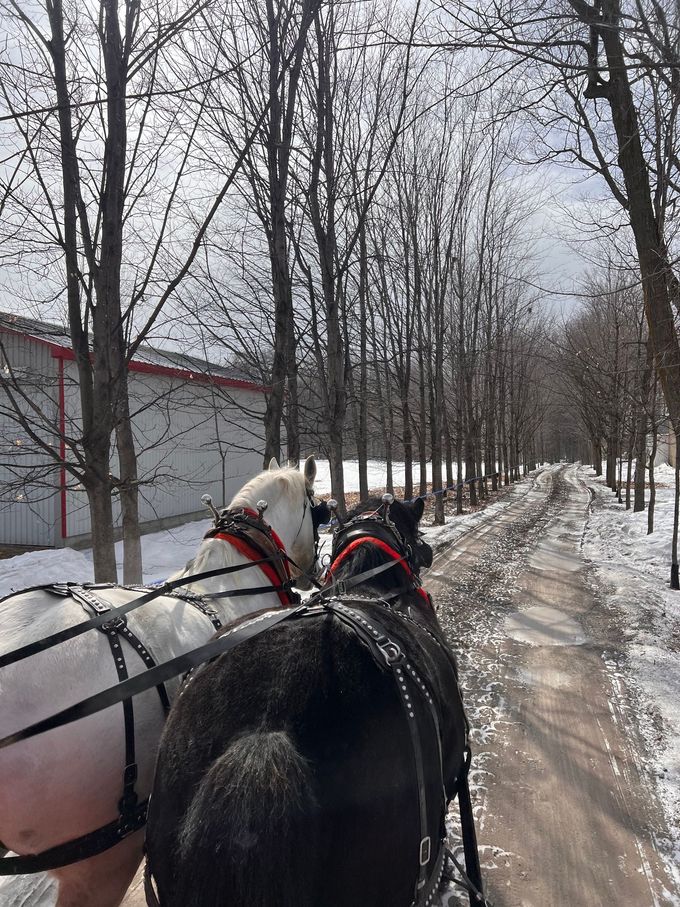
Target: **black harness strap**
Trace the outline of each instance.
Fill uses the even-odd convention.
[[[119,817],[105,826],[37,854],[22,855],[0,859],[0,876],[32,873],[50,870],[89,858],[112,847],[145,826],[149,798],[140,802],[135,789],[137,778],[133,699],[123,699],[125,750],[125,766],[123,774],[123,792],[118,804]],[[108,639],[119,683],[129,679],[121,638],[125,639],[142,660],[148,670],[155,668],[157,663],[148,649],[128,626],[125,617],[115,616],[97,627]],[[89,613],[98,617],[116,610],[96,596],[94,587],[69,584],[67,593]],[[196,596],[189,592],[174,596],[185,600],[210,620],[216,630],[221,630],[222,624],[216,611]],[[162,681],[156,687],[165,715],[169,711],[170,703],[165,685]],[[112,585],[100,585],[96,588],[116,588]],[[63,594],[62,587],[57,587],[58,594]]]
[[[125,764],[123,774],[123,792],[118,804],[120,821],[126,822],[133,815],[138,802],[138,797],[135,787],[138,775],[138,767],[136,761],[134,710],[133,700],[129,699],[122,702],[124,720]],[[117,617],[100,626],[99,630],[107,637],[110,647],[119,683],[127,680],[129,676],[121,639],[125,638],[132,648],[138,652],[147,669],[155,667],[156,663],[146,648],[129,628],[125,617]],[[73,599],[83,606],[87,613],[92,613],[97,616],[111,610],[111,606],[100,599],[88,588],[72,586],[70,591]],[[169,711],[170,703],[164,684],[158,684],[157,689],[165,714]]]
[[[414,686],[430,707],[434,730],[439,746],[439,764],[440,776],[443,769],[442,763],[439,721],[430,692],[402,651],[399,645],[388,637],[374,617],[367,619],[340,600],[335,599],[328,603],[334,613],[352,628],[368,647],[379,667],[390,670],[394,678],[407,721],[410,736],[416,776],[420,827],[420,843],[418,855],[418,866],[413,905],[430,904],[428,891],[436,890],[443,871],[444,859],[442,846],[438,848],[436,861],[432,872],[427,871],[433,855],[428,818],[424,763],[420,733],[418,728],[414,692]],[[444,796],[442,806],[446,809],[446,800]],[[442,795],[445,788],[442,780]],[[436,884],[432,880],[438,875]]]
[[[139,674],[76,703],[47,718],[0,739],[0,749],[82,719],[183,674],[191,668],[232,649],[236,645],[292,615],[305,610],[304,605],[294,608],[271,611],[239,625],[206,643]],[[0,876],[2,865],[0,860]]]
[[[136,805],[126,819],[120,817],[107,825],[80,837],[55,846],[39,853],[0,858],[0,876],[28,874],[48,871],[83,860],[107,850],[144,826],[148,807],[148,798]]]
[[[173,594],[175,589],[208,579],[227,575],[269,562],[269,557],[259,561],[254,561],[215,569],[170,580],[131,601],[110,610],[110,618],[121,616],[146,604],[162,596]],[[107,612],[33,642],[0,656],[0,668],[13,664],[98,627],[108,620]],[[0,599],[0,605],[6,598],[35,591],[47,591],[63,597],[69,597],[71,587],[84,588],[81,584],[64,583],[33,586]],[[87,589],[107,588],[111,584],[88,584]],[[236,594],[256,594],[260,588],[248,590],[237,590]],[[268,586],[266,591],[272,591],[272,587]]]
[[[188,603],[209,619],[216,631],[221,630],[223,626],[222,622],[217,611],[206,603],[205,599],[214,596],[204,595],[199,595],[188,592],[177,593],[176,591],[175,596]]]

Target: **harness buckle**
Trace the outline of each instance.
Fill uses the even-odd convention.
[[[115,633],[125,628],[127,625],[126,619],[120,615],[101,625],[101,630],[106,633]]]
[[[65,582],[61,583],[53,583],[49,585],[48,590],[54,594],[64,597],[69,597],[71,594],[70,584]]]
[[[388,665],[393,665],[402,659],[403,655],[399,645],[385,636],[384,636],[377,640],[376,639],[376,644],[385,658]]]
[[[127,820],[132,812],[133,812],[139,801],[134,787],[138,776],[138,768],[136,763],[131,763],[126,766],[124,770],[123,781],[123,794],[119,801],[118,806],[122,818]]]
[[[425,866],[429,863],[431,856],[431,838],[428,836],[423,838],[420,844],[420,866]]]
[[[334,591],[336,595],[341,596],[347,594],[347,588],[345,580],[338,580],[334,585]]]

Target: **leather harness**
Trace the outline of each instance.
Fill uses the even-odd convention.
[[[381,600],[373,597],[348,596],[327,598],[318,593],[301,606],[259,615],[234,628],[224,628],[214,641],[216,658],[282,622],[332,614],[352,630],[369,651],[380,670],[391,674],[396,685],[408,727],[414,761],[419,813],[420,844],[413,860],[418,868],[411,907],[430,907],[437,895],[444,873],[447,854],[446,839],[440,836],[433,847],[427,801],[424,764],[420,725],[429,719],[430,733],[434,733],[438,751],[438,770],[442,794],[441,809],[446,810],[449,800],[444,788],[440,722],[435,700],[426,682],[374,614],[369,617],[357,609],[368,604],[381,604]],[[454,791],[449,791],[451,798],[468,786],[467,776],[470,763],[469,746],[466,739],[464,762],[456,778]],[[152,871],[148,864],[144,882],[149,907],[161,907],[152,884]],[[427,628],[394,608],[391,613],[418,626],[446,653],[446,648]],[[189,683],[209,661],[203,659],[187,677],[185,682]],[[455,668],[453,657],[447,654]]]
[[[387,563],[324,588],[303,605],[291,606],[296,601],[290,590],[290,577],[281,540],[263,529],[261,515],[243,511],[242,521],[261,535],[244,541],[238,526],[239,551],[246,553],[240,542],[250,547],[251,566],[269,562],[280,567],[276,574],[277,587],[265,586],[261,591],[291,594],[286,607],[262,613],[228,629],[219,627],[219,618],[203,599],[230,595],[218,592],[210,596],[181,595],[210,618],[218,632],[208,643],[157,666],[148,650],[129,629],[119,612],[100,602],[92,591],[103,586],[43,586],[59,595],[72,595],[88,612],[97,615],[90,620],[107,635],[118,674],[119,683],[0,741],[0,748],[90,715],[117,703],[123,703],[126,738],[126,759],[119,819],[91,833],[38,854],[0,859],[0,875],[36,872],[62,866],[100,853],[144,826],[148,801],[138,802],[135,790],[133,696],[156,686],[164,708],[169,702],[163,683],[200,666],[283,621],[330,613],[347,624],[367,647],[379,668],[393,674],[409,729],[417,782],[420,828],[417,878],[411,907],[429,907],[434,900],[445,873],[448,854],[445,837],[439,840],[434,858],[429,827],[421,735],[418,725],[423,710],[416,707],[416,701],[423,703],[436,738],[444,811],[449,803],[444,787],[439,717],[431,691],[395,641],[390,638],[375,615],[368,618],[350,605],[386,602],[384,598],[346,597],[347,589],[408,561],[409,552],[398,532],[389,525],[394,544],[390,545],[371,519],[375,543],[392,558]],[[481,891],[481,881],[468,784],[470,757],[466,724],[465,758],[450,798],[458,794],[468,877],[461,871],[468,885],[471,904],[487,904]],[[335,534],[333,562],[328,572],[329,579],[356,540],[362,518]],[[134,647],[148,668],[146,672],[128,677],[120,637]],[[426,627],[395,608],[390,611],[429,635],[447,656],[457,676],[455,661],[445,645]],[[231,513],[223,526],[222,518],[208,536],[218,538],[230,537]],[[417,591],[423,587],[409,564],[406,591]],[[148,904],[158,904],[148,870],[146,884]],[[279,552],[270,558],[259,557],[272,547],[262,540],[267,537]],[[110,621],[100,619],[110,610],[114,616]],[[157,594],[166,594],[167,584]]]
[[[283,607],[287,607],[300,601],[299,596],[293,591],[289,560],[285,547],[275,530],[263,520],[258,512],[247,508],[233,511],[224,510],[213,528],[206,533],[205,538],[214,538],[227,542],[252,562],[257,562],[259,568],[264,574],[269,584],[258,591],[277,593]],[[229,593],[213,593],[203,597],[229,597]]]
[[[216,632],[222,629],[222,623],[217,612],[207,603],[209,599],[276,592],[285,608],[299,602],[299,597],[292,589],[292,581],[285,547],[276,533],[255,511],[245,510],[223,511],[216,526],[206,534],[206,538],[216,538],[229,543],[249,560],[238,568],[258,566],[268,579],[268,585],[228,592],[199,595],[188,592],[166,592],[165,587],[156,594],[150,593],[143,587],[119,586],[115,584],[50,584],[32,587],[31,591],[42,590],[62,598],[69,597],[80,604],[93,621],[93,626],[107,637],[116,670],[119,684],[129,679],[123,640],[139,655],[148,671],[157,668],[157,663],[149,649],[128,626],[126,617],[96,594],[103,590],[121,588],[140,592],[145,602],[166,593],[184,600],[210,620]],[[137,777],[133,697],[122,699],[125,747],[122,794],[118,804],[119,815],[114,821],[93,831],[36,854],[0,858],[0,876],[33,873],[57,868],[100,854],[145,826],[149,798],[140,801],[135,788]],[[163,680],[156,687],[165,715],[170,710],[170,700]],[[230,568],[209,572],[213,575],[233,572]],[[8,664],[20,659],[7,659]],[[196,576],[186,582],[196,582]],[[34,651],[43,650],[39,644]],[[33,654],[22,650],[22,655]]]

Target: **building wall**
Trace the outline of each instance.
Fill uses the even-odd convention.
[[[56,492],[59,482],[59,465],[33,441],[30,434],[11,417],[13,406],[7,393],[0,385],[0,544],[31,546],[51,546],[59,543],[59,500]],[[31,342],[21,335],[2,332],[1,337],[0,365],[9,379],[13,373],[28,399],[13,395],[20,411],[28,419],[36,435],[59,452],[58,365],[48,346]]]
[[[204,509],[200,497],[209,492],[218,506],[228,503],[239,488],[262,468],[264,394],[253,390],[218,386],[205,382],[144,373],[130,372],[131,412],[138,453],[138,471],[140,478],[140,523],[179,522],[182,515],[193,516]],[[0,496],[4,488],[4,507],[0,511],[0,544],[42,545],[81,544],[88,538],[90,527],[86,490],[67,472],[65,536],[62,540],[62,508],[59,470],[54,468],[40,489],[29,487],[25,501],[11,498],[8,469],[0,470]],[[10,356],[27,363],[39,382],[49,386],[49,400],[55,426],[59,421],[59,368],[63,366],[63,389],[66,436],[79,437],[81,429],[76,363],[71,360],[56,360],[47,346],[16,337]],[[10,441],[18,426],[5,422],[0,428]],[[114,497],[114,520],[120,525],[120,505]],[[112,473],[117,474],[117,455],[112,444]],[[6,444],[9,465],[17,458],[10,445]]]

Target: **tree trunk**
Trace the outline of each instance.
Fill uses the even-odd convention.
[[[117,415],[116,441],[120,474],[119,488],[121,505],[123,542],[123,581],[127,584],[140,584],[143,580],[143,569],[139,517],[139,492],[135,443],[128,411],[124,416],[119,407]],[[124,399],[124,408],[129,410],[126,393]]]
[[[654,518],[656,494],[655,476],[654,469],[658,443],[658,428],[656,416],[657,380],[656,375],[653,382],[651,415],[652,417],[652,445],[649,460],[649,476],[650,492],[648,510],[648,525],[647,534],[652,534],[654,530]]]
[[[674,433],[680,433],[680,345],[675,326],[667,279],[669,264],[665,246],[655,214],[647,165],[642,147],[637,111],[630,86],[629,71],[623,49],[623,41],[620,30],[620,8],[618,0],[604,0],[601,7],[602,25],[598,30],[606,53],[609,75],[606,96],[609,103],[618,144],[618,163],[624,178],[628,200],[628,211],[635,240],[642,280],[646,318],[657,372],[660,379]],[[574,4],[578,11],[581,4]]]
[[[92,471],[92,476],[86,487],[90,512],[94,575],[95,582],[116,583],[118,578],[115,551],[111,489],[108,479],[108,450],[106,455],[101,458]]]
[[[413,487],[413,450],[411,420],[408,398],[407,396],[402,398],[402,410],[404,457],[405,468],[404,491],[405,499],[410,500],[414,498]]]
[[[670,582],[670,588],[676,590],[680,589],[680,577],[678,559],[678,539],[680,520],[680,431],[675,436],[675,484],[674,507],[674,518],[672,544],[672,558]]]
[[[593,465],[595,470],[596,476],[602,476],[602,443],[600,438],[592,440],[593,453],[594,461]]]
[[[635,440],[634,433],[633,431],[629,437],[628,454],[626,480],[626,496],[625,500],[626,504],[626,510],[629,510],[631,506],[631,489],[632,467],[634,442]]]

